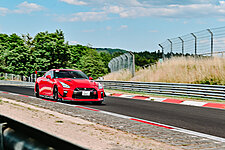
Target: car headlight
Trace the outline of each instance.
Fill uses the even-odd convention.
[[[61,85],[65,88],[70,88],[70,86],[63,82],[60,82]]]
[[[98,85],[98,89],[103,89],[103,87],[99,82]]]

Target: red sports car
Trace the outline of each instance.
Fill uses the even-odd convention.
[[[96,82],[92,80],[94,78],[90,77],[88,78],[83,72],[79,70],[65,69],[52,69],[44,74],[44,76],[36,79],[34,92],[36,97],[52,98],[57,101],[86,101],[91,102],[95,104],[100,104],[103,102],[104,98],[105,95],[103,86],[99,83]]]

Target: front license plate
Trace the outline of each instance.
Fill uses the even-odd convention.
[[[82,91],[82,96],[90,96],[90,91]]]

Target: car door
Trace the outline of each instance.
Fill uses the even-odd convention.
[[[54,76],[53,71],[50,71],[49,74],[51,77],[51,79],[47,79],[46,77],[47,80],[45,84],[46,88],[46,93],[45,94],[49,96],[52,96],[53,94],[54,79]]]
[[[39,87],[40,95],[46,95],[47,93],[47,83],[48,79],[45,77],[48,75],[50,75],[50,71],[48,71],[48,73],[47,71],[41,79],[40,84],[39,82]]]

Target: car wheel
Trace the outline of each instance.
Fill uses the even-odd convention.
[[[57,86],[55,86],[53,92],[53,99],[56,101],[60,100],[59,99],[58,94],[58,90]]]
[[[39,87],[37,83],[36,85],[36,90],[35,95],[38,99],[40,97],[39,92]]]

